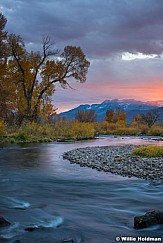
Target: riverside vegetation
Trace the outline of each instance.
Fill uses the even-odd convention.
[[[8,143],[21,142],[39,142],[55,140],[60,139],[67,139],[76,140],[93,138],[98,135],[144,135],[159,136],[163,136],[163,125],[157,125],[159,124],[153,125],[150,129],[147,125],[134,122],[128,125],[121,121],[117,121],[116,123],[110,123],[106,121],[100,122],[102,123],[96,122],[81,122],[77,120],[71,121],[73,120],[60,119],[53,121],[46,121],[42,123],[41,122],[29,121],[24,122],[21,126],[15,125],[11,126],[6,123],[2,118],[0,121],[0,139],[1,143],[10,142]]]
[[[61,120],[54,123],[38,124],[40,123],[32,122],[28,122],[24,123],[21,127],[8,127],[6,123],[4,121],[0,121],[0,135],[1,143],[5,143],[26,142],[48,142],[54,140],[60,139],[73,140],[78,140],[83,139],[94,138],[95,134],[95,132],[93,124],[89,123],[80,123],[76,121],[65,121]]]

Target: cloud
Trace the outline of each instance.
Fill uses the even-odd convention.
[[[58,89],[54,97],[54,103],[59,107],[75,105],[75,104],[96,102],[105,99],[123,97],[147,99],[147,95],[151,100],[152,94],[152,88],[149,91],[149,87],[154,87],[155,95],[156,99],[161,99],[161,94],[156,86],[161,87],[163,72],[162,66],[163,60],[162,51],[163,53],[163,33],[162,29],[163,23],[163,4],[162,0],[102,0],[104,1],[96,0],[38,0],[14,0],[1,0],[0,9],[8,19],[7,30],[11,33],[15,33],[21,35],[24,39],[29,49],[39,49],[42,38],[48,35],[56,42],[56,48],[62,49],[65,45],[72,45],[81,46],[84,52],[91,62],[91,66],[89,70],[87,82],[82,85],[73,83],[76,91]],[[122,59],[124,52],[133,57],[140,53],[144,57],[154,57],[151,59],[147,58],[140,59],[132,58],[128,61]]]
[[[53,0],[48,1],[43,0],[39,1],[33,0],[23,1],[25,0],[16,0],[14,5],[12,0],[1,0],[1,10],[7,15],[8,21],[8,26],[9,31],[14,32],[23,36],[27,42],[39,42],[44,35],[50,35],[57,43],[61,43],[64,45],[67,43],[73,43],[82,46],[91,57],[106,56],[114,53],[125,52],[139,52],[147,54],[161,54],[163,46],[162,40],[163,38],[163,34],[162,30],[163,20],[162,16],[163,8],[162,0],[154,1],[156,0],[122,0],[105,0],[101,1],[97,0],[92,1],[90,0],[59,0],[61,1]]]
[[[131,61],[129,60],[144,59],[152,59],[157,57],[158,56],[154,54],[148,55],[144,54],[139,52],[140,53],[133,53],[125,52],[123,53],[122,54],[122,60]]]

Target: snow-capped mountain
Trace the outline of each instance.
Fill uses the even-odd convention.
[[[114,100],[106,100],[99,104],[83,104],[75,108],[65,112],[60,113],[59,116],[60,117],[65,117],[68,119],[75,119],[76,112],[79,110],[91,110],[89,109],[95,110],[95,112],[97,116],[97,121],[101,121],[104,120],[106,113],[107,110],[111,109],[115,111],[115,110],[119,109],[125,111],[127,115],[127,121],[129,124],[132,120],[134,116],[134,115],[139,114],[145,113],[149,111],[150,110],[157,109],[162,106],[163,106],[163,101],[147,102],[138,101],[133,99],[125,99],[121,100],[117,99],[112,99]]]

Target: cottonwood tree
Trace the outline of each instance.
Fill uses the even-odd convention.
[[[51,42],[49,37],[44,38],[42,42],[42,52],[33,52],[35,51],[28,52],[25,47],[23,39],[19,36],[13,34],[8,36],[8,44],[10,51],[10,58],[8,62],[8,67],[11,79],[13,80],[15,87],[16,98],[18,114],[21,122],[25,119],[28,120],[36,120],[39,118],[41,111],[47,107],[52,108],[51,103],[51,97],[55,90],[55,84],[59,82],[63,88],[70,87],[68,80],[74,79],[82,83],[86,81],[86,76],[90,63],[86,58],[81,48],[73,46],[66,46],[62,52],[53,49],[53,45]]]
[[[159,120],[160,114],[158,110],[152,110],[146,113],[147,114],[142,114],[141,116],[142,122],[148,126],[150,128]]]
[[[106,121],[110,123],[112,123],[113,122],[114,112],[112,109],[110,109],[106,111],[106,115],[105,120]]]
[[[126,123],[126,113],[123,111],[119,109],[117,109],[114,111],[111,109],[106,111],[106,116],[104,120],[110,123],[113,123],[122,122]]]
[[[0,62],[2,62],[5,58],[6,60],[7,50],[6,40],[7,36],[7,31],[5,31],[5,27],[7,22],[7,20],[3,14],[1,12],[0,15]]]
[[[96,115],[94,110],[79,110],[76,112],[75,119],[76,120],[80,122],[95,122],[97,118],[97,115]]]
[[[9,52],[7,42],[7,33],[5,30],[5,26],[7,22],[7,20],[1,12],[0,14],[0,118],[5,120],[9,120],[8,119],[11,114],[11,112],[14,107],[15,100],[14,91],[12,83],[12,78],[11,80],[8,74],[8,62]]]

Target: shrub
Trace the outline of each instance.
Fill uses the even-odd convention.
[[[0,137],[4,135],[6,131],[6,123],[2,120],[0,120]]]
[[[72,133],[75,139],[83,139],[94,138],[95,134],[95,132],[93,124],[89,123],[81,123],[75,122],[72,128]]]
[[[28,132],[20,129],[15,135],[15,139],[18,141],[23,141],[24,142],[29,140],[29,134],[27,133]]]
[[[54,130],[54,135],[56,139],[58,138],[75,139],[83,139],[92,138],[95,136],[95,132],[94,125],[93,123],[81,123],[77,121],[68,121],[60,120],[55,123]]]
[[[55,122],[54,129],[54,137],[57,138],[61,138],[72,139],[72,127],[74,123],[74,121],[59,120]]]
[[[148,135],[157,136],[159,136],[163,134],[163,126],[154,126],[149,130]]]
[[[163,146],[145,146],[137,148],[132,151],[132,155],[134,155],[144,157],[163,157]]]
[[[35,136],[40,138],[45,137],[49,137],[49,138],[54,136],[54,126],[53,126],[50,124],[43,124],[43,125],[39,123],[33,122],[28,122],[26,123],[22,126],[23,130],[27,132],[30,135]]]
[[[144,125],[143,124],[140,128],[140,134],[147,134],[149,129],[148,126]]]
[[[114,134],[117,127],[116,123],[108,123],[107,121],[103,121],[101,124],[100,133],[105,134]]]

